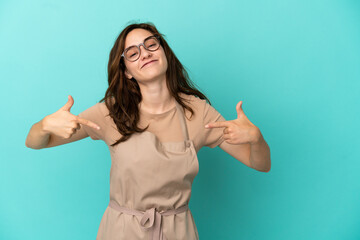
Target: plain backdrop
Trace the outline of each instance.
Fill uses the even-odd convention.
[[[196,84],[210,99],[213,106],[228,120],[236,119],[236,104],[242,99],[245,114],[261,131],[271,150],[272,170],[268,173],[260,172],[246,166],[217,147],[213,149],[205,147],[198,153],[200,169],[193,184],[190,206],[201,239],[281,240],[360,239],[360,176],[359,124],[360,56],[360,2],[355,0],[296,0],[168,1],[94,1],[0,0],[0,65],[1,93],[0,210],[0,239],[12,240],[25,239],[47,240],[74,239],[95,239],[101,218],[109,201],[109,187],[110,155],[106,143],[88,138],[53,148],[38,150],[25,147],[25,139],[32,125],[65,105],[69,94],[73,96],[75,103],[70,112],[77,114],[98,102],[104,95],[107,85],[107,64],[110,50],[117,36],[126,25],[133,22],[153,22],[165,38]]]

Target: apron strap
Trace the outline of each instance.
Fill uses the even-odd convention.
[[[175,99],[176,106],[179,113],[178,115],[179,117],[180,123],[185,141],[188,141],[189,140],[189,136],[187,127],[184,113],[183,108]]]

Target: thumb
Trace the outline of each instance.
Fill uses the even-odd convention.
[[[62,107],[59,109],[63,110],[68,111],[70,112],[72,105],[73,107],[74,101],[71,95],[68,95],[68,100],[66,104]]]
[[[242,107],[242,101],[239,101],[237,105],[236,104],[237,117],[240,118],[240,116],[244,114]]]

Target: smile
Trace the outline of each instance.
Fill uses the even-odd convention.
[[[143,66],[142,68],[151,64],[156,61],[158,60],[154,60],[152,61],[151,61]]]

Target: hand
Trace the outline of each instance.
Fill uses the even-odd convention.
[[[225,128],[223,132],[223,137],[227,143],[232,144],[256,143],[259,139],[261,134],[259,129],[252,123],[250,121],[246,116],[242,108],[242,100],[236,105],[237,115],[237,119],[229,121],[215,122],[207,124],[204,128]]]
[[[76,116],[69,112],[74,103],[74,100],[70,94],[68,97],[68,102],[56,112],[47,116],[43,120],[43,131],[46,132],[51,133],[64,138],[70,138],[76,131],[80,129],[80,124],[86,125],[95,129],[99,130],[100,126],[86,119]]]

